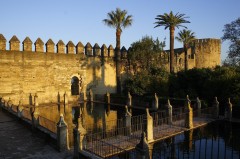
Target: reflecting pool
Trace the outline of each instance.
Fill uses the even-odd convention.
[[[192,159],[240,159],[240,123],[236,123],[225,121],[215,121],[205,126],[189,131],[185,132],[174,137],[168,138],[159,142],[149,145],[149,150],[145,157],[145,158],[160,159],[183,159],[187,158]],[[130,159],[139,158],[139,152],[133,149],[132,151],[112,157],[112,159],[123,158],[128,158]]]

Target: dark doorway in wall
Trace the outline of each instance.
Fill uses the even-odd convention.
[[[79,95],[79,80],[75,75],[73,78],[72,76],[71,83],[71,94],[74,95]]]
[[[180,58],[179,61],[179,65],[182,66],[182,58]]]

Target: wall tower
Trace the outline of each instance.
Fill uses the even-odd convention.
[[[194,41],[193,53],[195,54],[195,63],[197,68],[212,68],[216,66],[221,64],[221,40],[219,39],[198,39]]]

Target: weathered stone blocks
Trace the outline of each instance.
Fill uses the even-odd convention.
[[[35,44],[35,52],[44,52],[44,42],[39,38],[35,41],[34,46]]]
[[[61,53],[64,54],[65,52],[65,45],[63,41],[61,40],[59,40],[56,46],[57,46],[57,53]]]
[[[0,50],[6,50],[6,41],[5,37],[1,34],[0,35]]]
[[[32,42],[29,37],[26,37],[23,42],[23,51],[32,51]]]
[[[69,41],[66,46],[67,48],[67,54],[75,54],[75,46],[73,42],[71,41]]]
[[[10,48],[10,50],[13,51],[20,51],[20,42],[18,38],[14,35],[9,42],[10,46],[9,44]]]
[[[56,51],[54,50],[55,44],[52,40],[53,39],[49,39],[46,44],[46,52],[49,53],[53,53]]]

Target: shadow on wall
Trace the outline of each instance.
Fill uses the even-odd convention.
[[[115,67],[113,59],[110,57],[111,58],[104,57],[106,58],[92,57],[88,57],[88,59],[83,64],[86,68],[86,80],[83,82],[86,82],[86,85],[83,91],[87,91],[86,92],[87,101],[91,99],[89,95],[91,90],[93,94],[93,99],[91,100],[98,101],[103,101],[105,96],[106,92],[115,93],[116,91],[116,82]],[[94,131],[99,131],[103,129],[105,130],[113,126],[116,126],[116,124],[110,125],[106,125],[107,121],[116,120],[117,118],[117,113],[113,111],[109,112],[106,111],[106,108],[104,104],[98,104],[91,102],[85,102],[81,104],[80,108],[75,108],[78,110],[75,110],[77,112],[76,116],[81,112],[83,116],[85,121],[82,122],[87,124],[86,127],[93,130]]]
[[[86,67],[86,81],[85,81],[87,84],[85,90],[87,94],[88,94],[90,90],[90,88],[95,95],[101,94],[102,95],[107,93],[105,92],[115,93],[116,91],[116,79],[114,62],[112,58],[101,58],[89,57],[86,61],[85,65]]]

